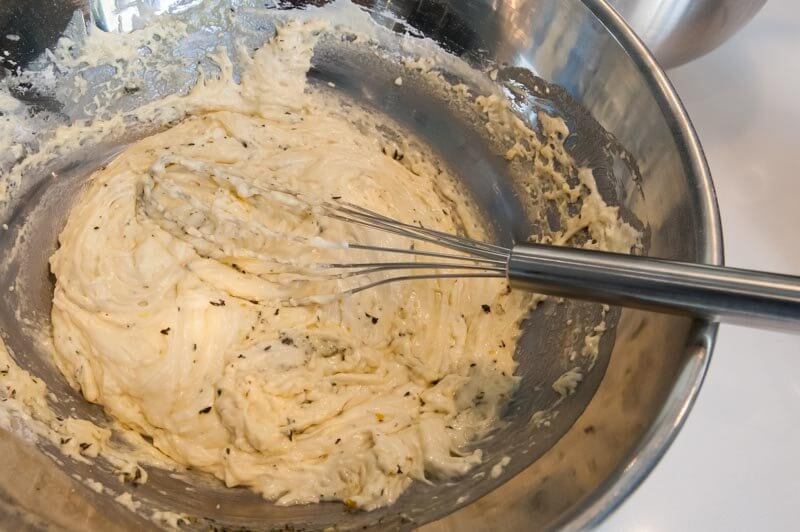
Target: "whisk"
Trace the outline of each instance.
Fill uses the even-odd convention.
[[[176,158],[163,160],[151,175],[152,183],[145,187],[146,200],[153,202],[152,191],[154,183],[169,187],[164,174],[165,166],[179,164],[208,175],[221,187],[241,197],[262,196],[290,208],[312,209],[317,215],[426,243],[425,250],[413,245],[408,248],[373,245],[356,242],[334,242],[315,237],[291,236],[292,240],[318,247],[378,252],[382,256],[412,257],[409,261],[336,262],[314,265],[318,270],[327,272],[330,278],[366,278],[363,283],[331,296],[318,296],[313,299],[317,302],[353,294],[389,283],[417,280],[452,278],[506,278],[511,288],[628,307],[685,315],[716,321],[736,323],[749,326],[800,331],[800,277],[584,249],[538,244],[523,244],[505,247],[398,221],[336,197],[325,200],[311,199],[294,191],[260,187],[232,174],[201,162]],[[196,208],[204,208],[191,195],[173,187],[168,191],[171,196],[194,203]],[[388,277],[370,281],[369,275],[388,272]],[[263,226],[263,231],[277,237],[287,237]]]
[[[718,321],[771,328],[800,330],[800,277],[575,248],[536,244],[522,244],[507,248],[404,223],[348,203],[326,202],[321,205],[331,218],[399,235],[414,240],[427,242],[458,253],[441,253],[365,245],[350,243],[349,248],[428,257],[442,260],[438,262],[392,262],[335,264],[340,268],[352,269],[360,273],[421,269],[436,269],[435,273],[397,275],[369,283],[350,290],[352,294],[381,284],[415,279],[487,277],[507,278],[512,289],[522,289],[539,293],[662,312],[682,314]]]

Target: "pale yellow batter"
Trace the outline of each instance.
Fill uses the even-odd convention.
[[[503,279],[417,281],[386,285],[325,304],[286,305],[287,297],[348,289],[359,280],[321,281],[314,265],[339,260],[378,260],[388,258],[312,244],[344,241],[408,247],[409,241],[271,202],[253,191],[276,187],[298,191],[314,198],[340,197],[393,218],[445,231],[483,237],[477,218],[433,156],[415,148],[387,145],[368,115],[304,85],[317,24],[291,24],[281,29],[272,43],[256,53],[237,85],[224,68],[221,79],[204,81],[189,97],[199,111],[177,126],[134,144],[92,179],[70,216],[50,265],[57,279],[52,316],[57,365],[71,383],[122,423],[152,438],[154,445],[177,462],[214,474],[230,486],[246,485],[282,505],[331,500],[369,509],[392,503],[414,480],[441,479],[463,474],[482,459],[480,451],[466,451],[466,445],[492,427],[499,408],[515,387],[513,352],[520,320],[531,305],[529,295],[510,293]],[[213,178],[229,175],[238,185],[221,187]]]

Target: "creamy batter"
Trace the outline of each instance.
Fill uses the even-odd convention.
[[[408,223],[484,239],[478,218],[435,157],[411,141],[397,147],[382,138],[379,121],[318,89],[306,87],[306,73],[319,23],[296,23],[282,27],[272,43],[255,53],[236,84],[221,57],[222,77],[201,82],[189,97],[197,110],[179,125],[134,144],[92,178],[64,228],[50,266],[57,279],[52,316],[57,364],[71,384],[125,425],[152,438],[153,444],[176,462],[214,474],[229,486],[245,485],[282,505],[341,499],[349,506],[371,509],[392,503],[411,483],[459,476],[481,461],[480,450],[466,451],[468,443],[488,431],[515,385],[513,352],[520,321],[532,303],[530,296],[510,292],[502,279],[416,281],[388,284],[346,298],[287,305],[292,296],[337,293],[367,279],[329,279],[318,265],[339,261],[377,261],[390,257],[328,247],[319,243],[348,241],[409,248],[408,240],[322,217],[310,210],[289,208],[252,191],[281,188],[319,199],[340,198]],[[219,186],[227,175],[237,186]]]

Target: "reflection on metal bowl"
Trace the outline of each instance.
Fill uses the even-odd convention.
[[[135,494],[143,504],[193,516],[192,530],[213,526],[236,529],[408,528],[425,525],[431,530],[479,530],[563,527],[580,528],[598,523],[623,500],[652,469],[679,429],[699,388],[708,363],[717,327],[710,323],[631,310],[612,310],[597,362],[575,394],[558,405],[558,414],[544,427],[531,422],[531,413],[552,407],[560,397],[549,385],[571,365],[567,357],[578,341],[566,321],[585,327],[595,323],[600,309],[592,304],[549,302],[526,322],[517,355],[522,383],[497,431],[483,443],[485,462],[459,483],[414,484],[395,505],[372,512],[348,512],[338,503],[277,508],[247,490],[226,488],[206,475],[188,472],[176,478],[154,468]],[[663,72],[616,12],[601,0],[380,0],[356,2],[395,33],[415,29],[475,66],[499,65],[498,82],[514,89],[516,110],[528,121],[541,109],[564,117],[572,133],[565,143],[577,162],[594,168],[602,194],[645,232],[646,253],[661,257],[718,264],[722,262],[720,227],[710,175],[693,129]],[[27,234],[0,275],[0,287],[14,282],[25,289],[0,295],[0,330],[20,364],[45,381],[52,392],[76,408],[72,415],[101,420],[104,414],[69,388],[20,319],[48,320],[52,285],[46,264],[69,206],[84,177],[136,132],[121,132],[118,145],[77,147],[56,166],[31,175],[0,209],[0,220],[13,228],[0,236],[0,249],[9,252],[22,226]],[[317,49],[311,75],[378,109],[412,129],[441,155],[473,194],[501,239],[524,235],[535,222],[513,207],[513,173],[440,97],[409,82],[388,98],[398,67],[385,57],[366,60],[354,50]],[[58,466],[41,451],[9,433],[0,432],[0,446],[6,458],[0,472],[0,514],[7,527],[136,530],[153,524],[73,480],[72,473],[112,485],[118,481],[102,461],[89,465],[66,459]],[[45,21],[63,26],[72,15],[70,4],[43,0],[34,17],[23,10],[1,19],[3,28],[15,27],[20,60],[53,43],[32,29]],[[66,121],[76,118],[52,96],[25,93],[25,104]],[[92,5],[96,20],[111,20],[99,12],[107,2]],[[490,470],[507,456],[509,464],[495,476]],[[50,181],[51,170],[61,177]]]

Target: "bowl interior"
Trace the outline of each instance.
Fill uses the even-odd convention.
[[[394,506],[367,513],[347,511],[338,503],[278,508],[245,489],[229,489],[207,475],[191,471],[175,474],[152,467],[149,481],[136,488],[135,497],[147,507],[193,516],[192,528],[215,526],[252,529],[386,526],[411,527],[439,519],[464,506],[445,526],[473,523],[475,507],[487,514],[510,506],[509,522],[548,524],[592,491],[617,468],[647,430],[688,362],[683,351],[692,338],[689,320],[613,308],[604,318],[608,326],[592,369],[588,359],[569,360],[572,352],[582,348],[585,335],[604,317],[600,306],[590,303],[548,300],[526,319],[516,355],[522,382],[496,430],[477,446],[484,450],[484,463],[458,482],[413,485]],[[532,1],[517,9],[480,2],[404,1],[390,4],[366,2],[373,19],[400,34],[413,31],[429,36],[470,64],[482,68],[497,59],[498,77],[519,116],[536,128],[538,111],[563,117],[571,131],[565,146],[579,165],[592,167],[606,202],[620,206],[622,217],[643,231],[646,249],[663,256],[693,259],[703,250],[702,221],[692,209],[691,181],[664,117],[649,108],[657,103],[651,93],[637,94],[636,65],[618,55],[584,46],[578,36],[592,36],[611,50],[604,28],[580,2]],[[309,76],[313,83],[332,83],[351,99],[380,111],[427,143],[444,160],[482,211],[498,242],[509,243],[545,229],[542,220],[525,208],[516,171],[484,136],[480,117],[452,104],[422,76],[414,78],[398,64],[398,47],[383,56],[348,41],[325,39],[318,44]],[[129,143],[151,131],[132,128],[100,144],[85,144],[28,174],[0,211],[0,217],[11,229],[0,233],[0,247],[6,256],[0,269],[0,286],[14,286],[14,291],[0,291],[0,333],[18,363],[45,383],[57,398],[56,413],[108,423],[104,412],[70,388],[53,363],[40,331],[49,329],[53,279],[47,264],[71,205],[89,174]],[[72,474],[95,479],[115,491],[121,491],[112,466],[101,459],[89,465],[60,456],[60,465],[32,456],[18,459],[44,474],[44,497]],[[76,522],[91,523],[96,513],[127,529],[149,522],[78,483],[71,483],[78,492]],[[551,385],[562,373],[578,365],[586,374],[575,394],[563,400]],[[29,99],[25,104],[76,119],[81,111],[43,97]],[[465,76],[463,71],[442,66],[446,74],[481,93],[487,78]],[[619,90],[604,95],[583,74],[591,67]],[[624,124],[615,113],[625,104],[647,109]],[[57,457],[58,449],[41,440],[39,450]],[[11,494],[11,481],[0,472],[0,488]],[[506,456],[511,462],[495,476],[493,466]],[[533,32],[507,34],[509,22]],[[264,40],[274,26],[265,23],[257,39]],[[189,72],[175,84],[190,83],[193,73]],[[402,90],[393,83],[398,75],[405,77]],[[476,504],[469,504],[499,487],[504,486]],[[45,509],[32,512],[50,521]],[[636,136],[636,127],[653,130]],[[679,169],[671,178],[663,170]],[[178,53],[196,53],[188,47]]]

